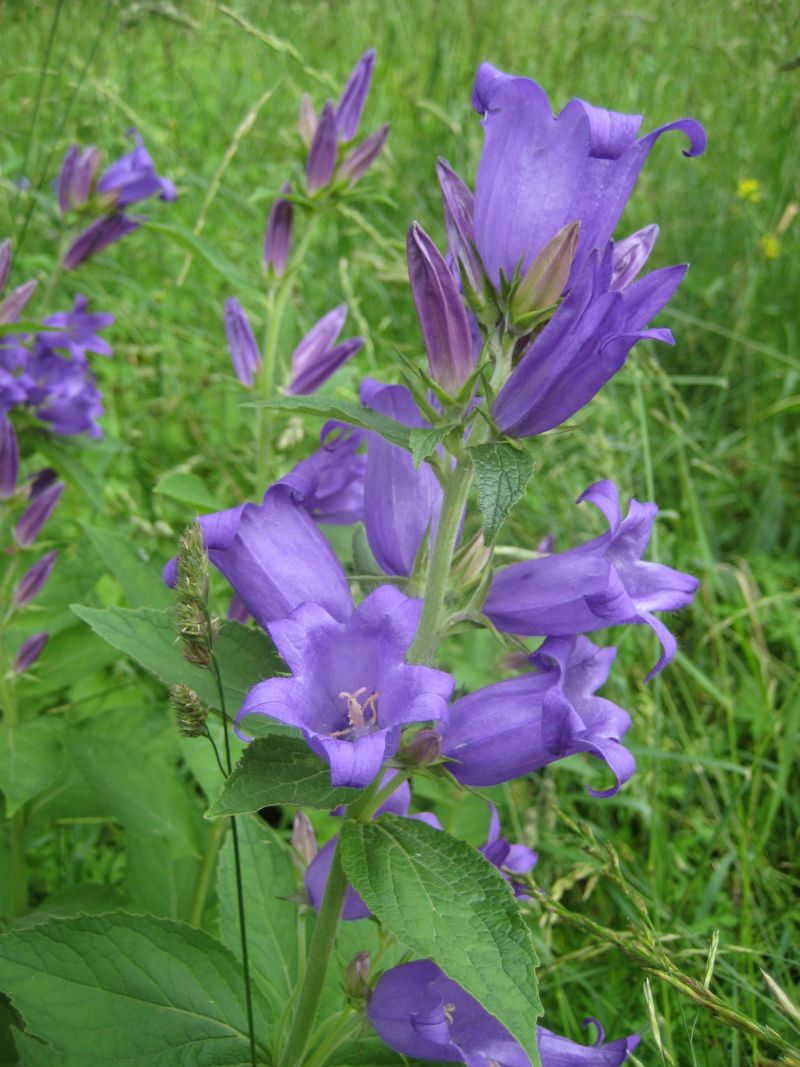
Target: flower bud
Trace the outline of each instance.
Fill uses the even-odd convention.
[[[23,607],[36,597],[45,585],[52,571],[57,555],[57,551],[51,551],[34,564],[23,576],[18,584],[14,593],[13,601],[16,608]]]
[[[363,337],[350,338],[338,345],[333,346],[342,329],[347,315],[347,306],[343,303],[325,315],[310,329],[297,346],[291,356],[291,378],[286,392],[293,395],[307,395],[314,391],[344,363],[358,352],[364,344]]]
[[[302,876],[318,853],[318,849],[315,832],[308,818],[302,810],[298,810],[294,818],[291,840],[292,852],[292,861],[298,872]]]
[[[651,253],[659,233],[659,228],[655,223],[636,232],[619,242],[615,242],[613,252],[611,290],[621,290],[625,288],[634,280],[645,264]]]
[[[437,175],[442,193],[444,218],[450,252],[458,266],[466,298],[478,316],[482,310],[494,309],[494,298],[475,246],[474,221],[474,198],[472,192],[444,159],[440,157],[437,161]]]
[[[304,93],[301,102],[298,123],[298,129],[302,140],[307,149],[309,148],[314,138],[316,131],[318,122],[312,100],[308,93]]]
[[[19,519],[14,529],[14,539],[20,547],[26,548],[32,545],[55,508],[65,488],[64,483],[59,482],[39,492]]]
[[[12,423],[7,419],[0,416],[0,500],[5,500],[12,496],[16,489],[19,467],[19,448],[17,438]]]
[[[91,146],[81,152],[78,145],[71,145],[64,160],[58,181],[57,189],[59,204],[62,215],[71,210],[78,209],[87,203],[91,192],[93,182],[100,160],[100,153],[96,147]]]
[[[41,632],[31,636],[24,641],[17,653],[14,664],[14,671],[18,674],[22,674],[36,661],[43,650],[49,639],[49,634],[45,632]]]
[[[390,128],[389,124],[385,124],[368,136],[346,157],[339,170],[339,177],[348,182],[351,186],[356,184],[371,166],[382,150],[388,136]]]
[[[313,193],[329,184],[334,172],[337,155],[337,130],[333,104],[329,100],[323,109],[310,147],[306,165],[306,184],[308,193]]]
[[[236,374],[242,384],[249,388],[252,386],[255,374],[261,365],[261,359],[257,343],[253,331],[243,307],[235,297],[226,299],[224,316],[226,333],[231,360]]]
[[[463,548],[454,564],[452,573],[454,586],[460,588],[467,588],[472,586],[484,576],[492,554],[492,549],[485,544],[483,532],[478,532],[467,545]]]
[[[276,277],[281,277],[285,271],[291,249],[293,205],[290,200],[279,198],[274,201],[271,208],[265,233],[264,250],[264,266],[267,271],[271,267]],[[281,193],[291,193],[291,185],[288,181],[281,186]]]
[[[98,219],[89,226],[72,243],[64,256],[63,264],[64,270],[73,270],[98,252],[140,228],[141,221],[123,214],[116,214]]]
[[[437,761],[440,755],[441,739],[438,733],[433,730],[419,730],[399,754],[399,758],[404,764],[424,766]]]
[[[345,989],[349,997],[357,1000],[364,999],[369,991],[370,957],[368,952],[363,951],[356,954],[348,965],[345,974]]]
[[[335,116],[337,132],[340,140],[346,143],[352,140],[356,135],[369,91],[376,55],[375,48],[370,48],[360,57],[349,77],[336,108]]]
[[[580,221],[573,221],[564,226],[545,246],[530,266],[512,294],[510,302],[510,315],[513,325],[524,332],[533,326],[540,317],[541,313],[555,305],[564,292],[576,252],[580,230]]]
[[[203,704],[195,691],[183,684],[178,684],[170,688],[170,699],[175,716],[176,723],[180,734],[185,737],[190,738],[201,736],[205,733],[205,724],[209,714],[209,709]]]
[[[13,290],[0,305],[0,324],[12,323],[17,320],[32,296],[38,284],[36,280],[29,280]]]
[[[474,367],[473,345],[466,310],[454,279],[443,257],[425,231],[415,221],[408,232],[407,253],[410,283],[429,360],[432,377],[446,392],[454,394],[469,377]]]

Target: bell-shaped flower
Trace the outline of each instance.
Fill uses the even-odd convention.
[[[370,47],[358,60],[347,81],[335,110],[335,124],[339,140],[347,144],[356,136],[365,104],[368,96],[376,57],[376,50]]]
[[[36,416],[49,424],[53,431],[67,436],[84,432],[93,437],[103,436],[97,418],[104,413],[101,398],[94,375],[83,359],[60,357],[56,351],[38,340],[27,362],[26,376],[30,383],[27,393],[27,403],[34,407]]]
[[[654,503],[641,503],[632,498],[624,520],[621,515],[618,490],[613,482],[605,480],[592,485],[577,499],[597,505],[609,523],[609,531],[570,550],[510,565],[495,576],[482,610],[500,631],[529,635],[560,636],[590,632],[625,623],[645,623],[652,628],[662,645],[662,654],[647,680],[669,663],[676,653],[676,640],[653,612],[679,609],[689,604],[699,584],[696,578],[661,564],[642,560],[658,510]]]
[[[311,861],[305,874],[304,882],[309,901],[315,910],[319,911],[323,900],[336,848],[339,838],[337,834],[325,844]],[[404,782],[376,812],[373,818],[388,813],[423,821],[437,829],[441,829],[441,825],[435,815],[426,812],[409,816],[411,793],[408,783]],[[342,911],[341,918],[346,921],[353,921],[369,917],[371,913],[362,899],[352,886],[348,886]],[[381,784],[385,786],[397,772],[387,771]],[[333,813],[339,815],[343,814],[343,809],[339,808]]]
[[[131,129],[128,134],[134,139],[134,148],[107,168],[103,173],[97,183],[97,192],[109,199],[115,208],[122,209],[156,194],[164,201],[176,200],[177,194],[174,183],[157,174],[152,158],[144,146],[140,135],[137,130]]]
[[[73,144],[68,150],[62,165],[57,184],[57,194],[61,213],[64,215],[73,210],[79,209],[87,203],[91,195],[93,182],[100,160],[100,154],[96,146],[90,146],[82,151],[77,144]]]
[[[422,602],[408,598],[392,586],[381,586],[368,596],[344,622],[336,619],[317,602],[302,603],[289,617],[270,624],[268,628],[276,647],[292,671],[292,678],[273,678],[256,685],[247,695],[235,722],[241,737],[240,724],[251,714],[261,714],[301,730],[309,746],[330,764],[332,786],[364,787],[373,781],[385,760],[396,754],[404,724],[440,719],[447,713],[447,702],[455,683],[450,675],[440,670],[405,663],[405,656],[415,636]],[[299,559],[303,552],[293,543],[292,554]]]
[[[347,304],[342,304],[326,314],[310,329],[291,355],[291,378],[286,391],[291,394],[306,395],[315,391],[337,370],[363,347],[364,339],[357,336],[336,345],[336,341],[343,327],[347,314]]]
[[[528,1055],[502,1024],[430,960],[422,960],[400,965],[382,974],[370,999],[367,1013],[371,1023],[385,1043],[397,1052],[414,1059],[461,1063],[471,1067],[532,1067]],[[599,1042],[592,1046],[582,1046],[539,1026],[537,1030],[537,1041],[542,1067],[619,1067],[639,1044],[640,1038],[634,1035],[605,1044],[599,1027]]]
[[[265,270],[272,270],[275,277],[281,277],[285,271],[291,249],[292,233],[293,205],[291,200],[279,197],[272,203],[265,232],[263,261]],[[291,183],[285,182],[281,187],[281,192],[286,194],[291,193]]]
[[[454,395],[471,375],[475,363],[472,339],[466,309],[454,277],[441,254],[425,231],[416,222],[410,227],[407,238],[407,256],[410,284],[429,360],[431,376],[447,392]]]
[[[661,328],[648,329],[647,325],[669,300],[685,274],[686,266],[668,267],[652,272],[623,290],[612,289],[613,247],[610,242],[603,255],[593,252],[570,291],[543,329],[528,347],[497,396],[492,409],[493,417],[503,432],[515,437],[534,436],[560,425],[588,403],[600,389],[623,365],[631,348],[638,340],[647,338],[673,344],[670,330]]]
[[[44,319],[42,324],[51,328],[36,335],[39,345],[51,349],[65,348],[73,358],[85,360],[86,354],[91,352],[106,357],[112,357],[112,349],[108,342],[97,334],[99,330],[107,328],[114,323],[114,316],[110,313],[95,312],[91,313],[87,311],[88,301],[84,295],[76,294],[72,311],[55,313]]]
[[[292,499],[291,491],[279,484],[268,489],[262,505],[249,503],[221,512],[199,517],[205,547],[211,563],[223,574],[256,622],[265,629],[273,621],[287,616],[302,603],[310,600],[335,619],[346,619],[352,611],[352,600],[345,574],[325,538],[306,511]],[[177,577],[177,566],[174,558],[164,568],[164,581],[174,587]]]
[[[336,118],[333,104],[329,99],[324,106],[317,123],[306,162],[306,191],[311,194],[328,185],[332,179],[336,164],[338,148]]]
[[[555,233],[571,221],[580,221],[581,231],[571,276],[576,280],[593,250],[606,248],[649,153],[661,134],[679,129],[689,140],[688,156],[702,154],[707,140],[702,126],[693,119],[681,119],[660,127],[637,141],[641,116],[620,114],[574,99],[555,117],[543,88],[530,79],[508,75],[485,63],[478,70],[472,104],[483,117],[484,146],[477,174],[474,218],[476,242],[484,266],[495,286],[499,286],[501,270],[510,281],[519,267],[522,275]]]
[[[367,457],[358,452],[366,436],[362,431],[333,422],[325,425],[321,433],[321,448],[306,459],[301,461],[276,484],[288,490],[294,502],[304,508],[311,517],[321,524],[346,525],[362,521],[364,514],[364,486]]]
[[[621,742],[632,721],[626,711],[594,693],[605,683],[617,652],[614,648],[598,648],[586,637],[568,636],[548,639],[529,659],[535,671],[482,688],[454,702],[442,729],[442,755],[452,760],[447,769],[465,785],[493,785],[510,781],[574,754],[585,751],[606,762],[617,780],[612,788],[602,791],[588,790],[594,797],[612,796],[635,771],[635,760]]]
[[[248,388],[252,386],[255,375],[261,365],[261,355],[252,328],[243,307],[236,298],[230,297],[225,301],[224,312],[224,323],[231,361],[239,381]]]
[[[371,551],[385,574],[411,576],[425,535],[433,535],[442,503],[442,488],[429,464],[422,464],[417,470],[408,451],[388,442],[377,434],[370,434],[365,475],[365,498],[368,502],[364,515],[365,530]],[[367,407],[414,428],[427,425],[421,416],[409,390],[402,386],[388,386],[371,379],[365,379],[361,388],[361,401]]]

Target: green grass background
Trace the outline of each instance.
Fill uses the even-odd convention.
[[[721,931],[713,985],[741,1010],[790,1035],[797,1023],[780,1013],[759,972],[763,968],[790,993],[797,981],[798,797],[795,765],[800,721],[797,620],[800,361],[797,326],[799,219],[777,232],[799,190],[800,10],[789,2],[494,2],[228,2],[261,33],[248,33],[212,0],[125,3],[0,0],[0,236],[25,232],[13,278],[47,275],[58,244],[58,224],[49,187],[69,142],[97,143],[110,159],[123,151],[126,127],[137,126],[159,167],[181,190],[177,204],[147,206],[152,219],[191,228],[236,128],[267,89],[273,91],[239,148],[208,211],[203,236],[255,289],[260,286],[261,239],[271,196],[297,164],[296,111],[304,89],[319,103],[337,91],[361,50],[374,43],[379,59],[363,126],[392,122],[390,142],[356,214],[326,222],[312,250],[281,339],[284,357],[318,316],[345,298],[368,347],[331,385],[351,396],[365,371],[392,377],[397,351],[422,354],[402,260],[405,230],[414,217],[442,243],[443,229],[433,163],[442,154],[471,182],[481,149],[481,126],[468,104],[474,70],[482,59],[541,81],[558,107],[574,95],[614,109],[644,113],[644,129],[689,114],[707,125],[708,155],[686,161],[680,135],[668,135],[654,149],[619,232],[657,221],[662,231],[651,265],[691,261],[690,274],[662,320],[678,337],[676,349],[639,347],[610,387],[563,432],[542,440],[532,488],[502,536],[503,543],[529,546],[551,531],[562,548],[600,528],[593,517],[570,503],[589,482],[611,476],[626,494],[658,501],[663,510],[650,556],[697,574],[703,582],[694,607],[673,621],[682,648],[677,662],[647,689],[640,683],[656,652],[647,632],[626,633],[607,694],[633,712],[638,774],[616,799],[596,802],[583,789],[603,777],[598,766],[575,758],[514,789],[519,828],[540,853],[539,878],[574,908],[620,928],[633,916],[628,898],[598,876],[576,833],[559,821],[559,811],[586,823],[618,850],[629,883],[645,895],[654,921],[687,973],[702,977],[712,932]],[[156,561],[166,559],[192,510],[152,490],[166,470],[192,470],[227,507],[251,491],[253,423],[227,359],[221,305],[237,285],[196,256],[183,286],[176,285],[186,252],[169,234],[145,230],[58,282],[42,314],[81,292],[115,314],[113,362],[94,361],[106,403],[106,443],[90,455],[94,481],[65,501],[58,519],[66,570],[90,565],[81,521],[116,530]],[[588,943],[563,923],[549,921],[538,929],[548,1026],[576,1037],[584,1014],[602,1018],[611,1037],[643,1028],[642,1064],[744,1065],[770,1053],[654,982],[653,1002],[660,1038],[649,1032],[642,970],[616,951]],[[95,826],[48,827],[45,817],[31,855],[44,894],[86,880],[115,883],[125,850]],[[46,699],[77,706],[127,677],[118,665],[64,674],[65,645],[55,640],[37,669],[61,680]],[[495,677],[494,647],[480,634],[451,653],[462,684],[475,686]],[[449,814],[451,827],[480,839],[480,813],[467,804]],[[308,423],[287,451],[286,466],[313,446],[316,427]],[[258,325],[264,310],[251,290],[237,291]],[[120,596],[98,568],[100,602]],[[759,182],[755,201],[736,195],[743,178]]]

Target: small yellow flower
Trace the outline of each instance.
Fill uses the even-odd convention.
[[[755,204],[760,202],[762,198],[761,191],[761,182],[757,179],[747,178],[737,180],[737,197],[741,199]]]
[[[767,259],[774,260],[780,255],[781,247],[778,237],[773,233],[766,233],[760,238],[759,243],[762,252]]]

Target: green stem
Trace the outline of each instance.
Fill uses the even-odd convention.
[[[323,1067],[329,1057],[350,1034],[357,1019],[356,1014],[353,1009],[348,1007],[342,1012],[325,1039],[321,1041],[313,1053],[307,1060],[304,1067]]]
[[[199,928],[202,924],[206,901],[218,853],[225,835],[227,827],[224,819],[219,819],[213,823],[196,881],[193,894],[190,918],[190,925]]]
[[[431,665],[441,636],[444,605],[457,536],[473,476],[473,468],[468,457],[461,457],[446,484],[436,537],[429,561],[422,612],[416,636],[408,652],[408,661]]]
[[[26,808],[24,804],[10,819],[10,861],[11,903],[12,915],[16,917],[26,914],[28,907],[28,893],[27,870],[25,855],[25,842],[27,818]],[[19,718],[12,659],[5,646],[3,626],[0,626],[0,703],[3,713],[3,723],[6,728],[12,728],[18,724]]]
[[[295,1014],[283,1052],[277,1063],[277,1067],[298,1067],[304,1062],[303,1057],[311,1034],[336,937],[340,917],[348,885],[341,861],[341,836],[334,854],[323,900],[317,919],[306,964],[305,974]],[[378,774],[374,782],[364,790],[360,797],[347,807],[344,818],[365,822],[369,821],[375,812],[406,779],[409,773],[400,772],[382,789],[378,788],[383,774]]]

